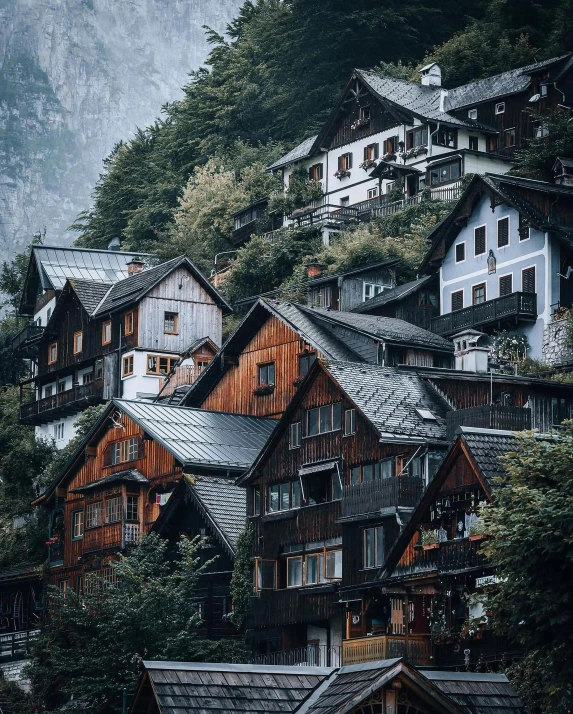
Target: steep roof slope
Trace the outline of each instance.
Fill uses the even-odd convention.
[[[425,276],[416,280],[401,284],[391,289],[387,290],[355,307],[351,312],[356,313],[364,313],[368,314],[370,310],[385,305],[401,301],[422,287],[432,279],[432,276]]]

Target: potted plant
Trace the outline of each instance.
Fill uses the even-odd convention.
[[[260,385],[253,390],[253,394],[256,396],[262,396],[267,395],[273,393],[275,389],[275,385]]]
[[[433,529],[426,530],[422,529],[420,534],[420,538],[423,550],[429,550],[439,548],[439,535],[437,530]]]
[[[395,152],[388,152],[383,155],[382,160],[387,161],[395,161],[397,160],[397,156]]]
[[[373,159],[368,159],[364,161],[359,165],[359,168],[366,170],[377,165],[377,162]]]
[[[478,518],[470,524],[469,533],[469,541],[480,541],[486,538],[485,530],[485,526],[482,518]]]
[[[340,180],[346,177],[350,177],[351,174],[349,170],[343,169],[338,169],[334,174],[334,176]]]
[[[367,126],[368,126],[370,122],[370,118],[366,118],[358,119],[352,123],[351,128],[352,130],[356,130],[362,127]]]

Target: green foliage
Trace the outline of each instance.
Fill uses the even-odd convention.
[[[0,679],[0,701],[5,708],[6,714],[29,714],[33,711],[32,706],[32,701],[30,695],[14,682],[10,682]]]
[[[201,631],[201,617],[197,610],[199,577],[207,564],[200,567],[200,542],[181,539],[176,559],[169,556],[168,542],[151,533],[131,556],[122,557],[112,565],[118,580],[117,586],[90,574],[85,595],[78,597],[69,590],[65,597],[54,588],[51,594],[50,619],[44,628],[31,662],[30,672],[35,702],[52,711],[66,702],[66,711],[81,711],[93,714],[114,714],[121,710],[121,693],[125,686],[133,693],[140,672],[142,659],[181,661],[233,661],[245,654],[241,642],[233,640],[208,641]]]
[[[573,155],[573,123],[570,110],[545,113],[538,113],[533,117],[549,131],[548,136],[531,139],[525,148],[515,152],[519,164],[510,172],[517,175],[540,180],[553,181],[553,173],[552,169],[557,156],[569,157]]]
[[[289,215],[295,210],[306,207],[314,201],[320,199],[323,195],[322,185],[320,181],[309,180],[307,169],[303,166],[299,166],[294,168],[290,175],[289,182],[286,192],[283,189],[282,185],[278,185],[276,193],[271,197],[270,209]]]
[[[230,619],[237,628],[242,629],[250,612],[253,594],[252,566],[253,562],[252,555],[254,528],[252,522],[247,519],[245,528],[237,540],[234,567],[231,583],[231,596],[233,604],[233,611]]]
[[[27,370],[25,362],[20,358],[14,355],[11,344],[14,337],[19,333],[23,326],[23,320],[11,317],[7,317],[0,322],[0,386],[13,385],[18,384],[25,375]]]
[[[529,433],[518,437],[518,446],[502,460],[509,475],[496,487],[494,503],[483,508],[485,528],[490,537],[486,544],[485,553],[496,570],[499,581],[488,597],[488,608],[494,611],[496,629],[524,647],[526,654],[524,662],[512,668],[514,681],[532,714],[567,714],[573,699],[573,661],[571,657],[571,643],[573,639],[573,612],[571,608],[571,584],[573,577],[573,561],[571,557],[573,541],[573,425],[567,422],[557,438],[541,438]]]

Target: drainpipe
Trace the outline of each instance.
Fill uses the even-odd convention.
[[[122,394],[122,347],[121,343],[122,339],[122,323],[120,318],[119,323],[119,329],[118,354],[118,389],[117,387],[118,398],[121,398]],[[111,314],[110,317],[111,320]]]

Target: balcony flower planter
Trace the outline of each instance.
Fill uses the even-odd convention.
[[[349,170],[338,170],[334,173],[334,177],[340,180],[341,180],[346,177],[350,177],[351,173]]]
[[[486,539],[486,535],[482,533],[478,533],[472,534],[470,533],[469,537],[469,541],[473,542],[477,542],[482,541]]]
[[[298,208],[293,210],[290,217],[293,218],[299,218],[309,214],[310,212],[311,214],[313,210],[316,210],[311,206],[304,206],[306,207]]]
[[[352,130],[356,130],[367,126],[370,124],[370,118],[365,118],[363,119],[359,119],[352,123],[351,128]]]
[[[373,159],[369,159],[362,162],[359,166],[359,168],[361,168],[365,170],[365,171],[376,166],[377,162]]]
[[[439,543],[437,542],[433,543],[425,544],[422,545],[422,549],[425,551],[439,548]]]
[[[293,386],[295,386],[297,388],[301,385],[304,380],[304,376],[300,376],[294,380],[293,381]]]
[[[253,389],[253,394],[256,396],[263,396],[268,395],[273,393],[275,389],[275,385],[262,385]]]
[[[390,152],[383,155],[382,160],[387,161],[396,161],[397,159],[397,155],[394,153],[390,153]]]

